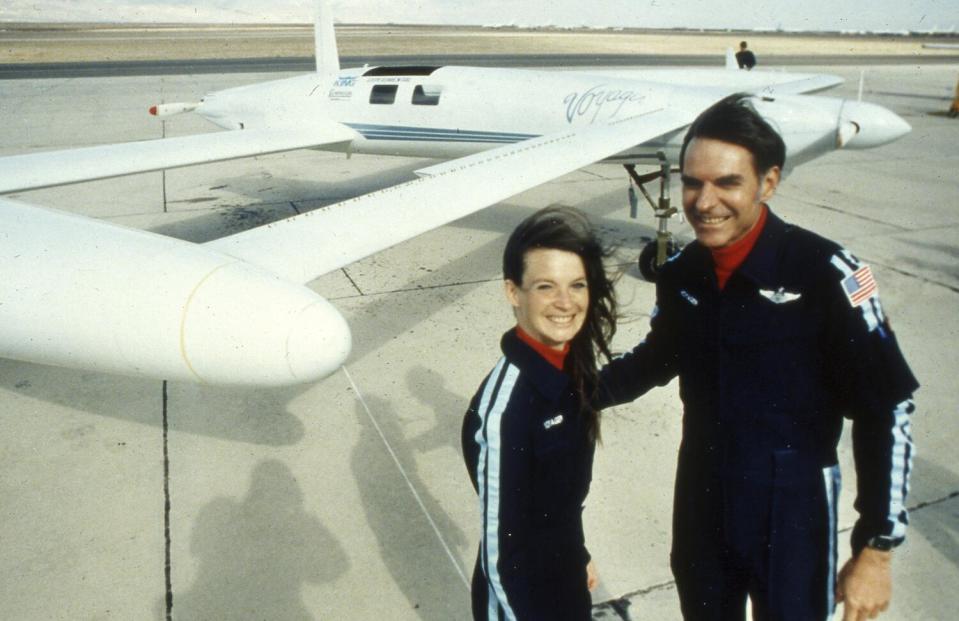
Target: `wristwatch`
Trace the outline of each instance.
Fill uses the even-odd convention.
[[[866,541],[866,547],[881,551],[890,551],[901,543],[901,540],[885,535],[878,535],[872,537]]]

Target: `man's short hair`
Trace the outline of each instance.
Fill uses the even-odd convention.
[[[753,156],[754,166],[757,176],[761,176],[775,165],[783,169],[785,161],[785,145],[780,135],[752,107],[749,94],[738,93],[727,97],[714,104],[701,113],[693,122],[686,133],[680,152],[680,169],[684,166],[685,153],[690,142],[695,138],[707,138],[737,145],[747,149]]]

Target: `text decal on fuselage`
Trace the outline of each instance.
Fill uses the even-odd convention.
[[[573,92],[566,95],[563,101],[566,105],[566,119],[570,123],[579,118],[587,118],[589,123],[595,122],[601,112],[608,121],[615,118],[626,104],[634,104],[643,102],[646,98],[644,94],[631,90],[625,90],[610,88],[606,85],[596,85],[583,92]]]

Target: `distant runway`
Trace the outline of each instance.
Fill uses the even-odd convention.
[[[101,62],[15,63],[0,64],[0,79],[25,79],[209,74],[309,72],[315,67],[314,56],[296,57],[220,59],[115,61]],[[538,54],[521,56],[500,54],[450,54],[446,55],[411,55],[343,56],[340,60],[343,67],[354,67],[366,65],[456,65],[514,67],[650,66],[719,66],[723,60],[716,55],[638,54]],[[779,55],[769,58],[768,66],[842,65],[847,66],[898,65],[917,63],[915,55],[878,56],[874,55],[838,55],[831,57],[816,55]],[[928,56],[922,58],[922,64],[940,64],[959,63],[959,53],[952,55]]]

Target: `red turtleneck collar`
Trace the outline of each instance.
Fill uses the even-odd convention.
[[[515,330],[518,338],[528,345],[543,357],[546,361],[559,370],[563,370],[566,357],[569,351],[570,346],[569,342],[565,343],[562,350],[558,350],[540,342],[525,332],[517,325]]]
[[[743,263],[753,248],[765,225],[768,209],[764,203],[761,207],[761,212],[755,225],[744,237],[728,246],[716,249],[711,249],[719,289],[723,290],[732,273]]]

